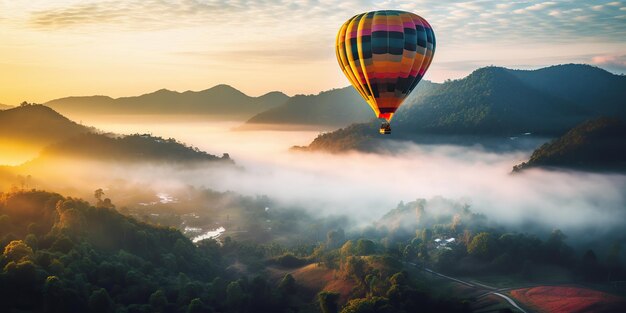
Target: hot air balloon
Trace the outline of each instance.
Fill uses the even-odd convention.
[[[394,10],[382,10],[359,14],[351,18],[343,24],[338,33],[336,40],[336,55],[340,66],[349,81],[371,107],[375,113],[377,117],[385,120],[380,129],[381,134],[391,134],[391,128],[389,123],[396,111],[409,94],[413,91],[430,65],[435,51],[435,37],[431,26],[425,19],[413,13]]]

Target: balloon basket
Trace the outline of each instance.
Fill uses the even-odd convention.
[[[386,135],[391,134],[391,128],[389,123],[383,123],[380,128],[379,130],[380,134]]]

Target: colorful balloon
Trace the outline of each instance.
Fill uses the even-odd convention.
[[[376,116],[386,121],[381,128],[381,133],[390,133],[389,122],[398,108],[419,82],[430,65],[435,51],[435,37],[431,26],[425,19],[413,13],[394,10],[383,10],[359,14],[351,18],[343,24],[338,33],[336,41],[336,53],[339,64],[347,78],[375,112]]]

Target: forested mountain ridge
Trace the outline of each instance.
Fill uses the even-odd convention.
[[[515,166],[513,170],[518,171],[533,167],[560,167],[587,170],[626,170],[626,125],[622,120],[611,118],[599,118],[582,123],[562,136],[550,142],[543,145],[534,151],[527,162]]]
[[[72,121],[50,108],[42,105],[32,104],[28,104],[1,111],[0,112],[0,138],[14,140],[26,140],[30,142],[38,142],[49,143],[69,138],[81,134],[93,131],[93,129],[76,123]]]
[[[626,118],[626,107],[623,101],[626,97],[626,77],[609,73],[601,69],[586,65],[567,64],[531,71],[512,70],[498,67],[488,67],[479,69],[463,79],[448,81],[422,96],[418,95],[415,104],[399,108],[392,122],[392,134],[383,138],[376,133],[377,123],[373,121],[366,125],[353,125],[328,134],[322,134],[308,146],[315,151],[328,147],[333,151],[360,150],[383,145],[383,139],[420,140],[434,135],[453,136],[472,136],[475,141],[490,137],[503,138],[529,133],[535,136],[558,136],[585,120],[605,115]]]
[[[35,162],[49,162],[51,157],[58,158],[65,158],[78,157],[85,160],[183,163],[194,161],[225,161],[230,164],[234,163],[226,153],[221,157],[209,154],[194,147],[187,145],[172,138],[163,138],[145,134],[122,135],[107,133],[75,123],[47,106],[36,104],[29,104],[0,112],[0,138],[12,144],[31,144],[36,146],[39,156],[24,165],[31,165]]]
[[[222,268],[214,246],[206,245],[197,248],[177,230],[152,226],[121,215],[110,204],[94,207],[81,200],[63,197],[57,194],[40,191],[29,191],[0,194],[0,235],[4,252],[0,260],[0,265],[4,269],[0,275],[0,309],[7,310],[61,312],[113,312],[122,307],[125,312],[176,312],[179,307],[181,312],[186,312],[189,306],[196,306],[202,309],[213,300],[222,302],[220,294],[225,292],[225,283],[217,274]]]
[[[208,115],[218,118],[246,119],[255,114],[281,104],[290,97],[280,92],[271,92],[258,97],[251,97],[228,85],[218,85],[202,91],[191,91],[179,92],[163,89],[139,96],[114,98],[105,96],[69,97],[49,101],[45,104],[63,114],[74,116],[82,116],[106,114],[116,115],[133,114],[199,114]]]
[[[477,70],[465,78],[448,82],[442,85],[437,94],[422,98],[418,103],[399,112],[393,120],[393,124],[399,133],[429,133],[502,136],[511,135],[527,132],[543,134],[556,134],[570,127],[590,113],[575,103],[546,94],[525,84],[507,69],[496,67],[485,67]]]
[[[94,160],[123,161],[150,162],[159,161],[163,162],[180,163],[195,161],[215,161],[220,160],[232,162],[227,153],[220,157],[215,156],[180,142],[172,138],[166,139],[146,134],[137,134],[120,136],[104,134],[87,133],[50,145],[42,150],[40,156],[44,158],[51,157],[79,157]]]
[[[595,113],[599,116],[611,116],[626,119],[626,111],[624,100],[626,85],[626,76],[613,74],[600,68],[581,64],[568,64],[552,66],[536,70],[511,70],[513,74],[529,86],[540,91],[576,104],[585,109]]]

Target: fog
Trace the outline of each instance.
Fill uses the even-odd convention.
[[[219,123],[197,120],[184,123],[177,121],[150,123],[101,123],[93,125],[103,130],[121,133],[146,133],[166,137],[172,137],[213,154],[228,153],[243,170],[234,167],[222,168],[171,168],[140,166],[111,168],[82,182],[81,186],[92,188],[106,178],[130,178],[134,184],[148,185],[157,190],[175,189],[190,185],[209,188],[219,191],[233,191],[245,195],[266,195],[283,206],[296,206],[325,215],[350,215],[353,220],[364,224],[376,220],[403,201],[440,196],[470,204],[473,211],[486,214],[490,220],[511,225],[534,223],[547,227],[574,230],[582,228],[596,228],[606,229],[623,226],[626,215],[626,176],[619,174],[599,174],[570,171],[529,170],[521,174],[510,174],[512,166],[527,159],[532,151],[520,151],[505,153],[493,153],[478,146],[470,147],[405,144],[400,153],[385,155],[350,153],[337,155],[321,153],[289,152],[288,147],[307,144],[319,134],[315,131],[231,131],[238,123]]]

